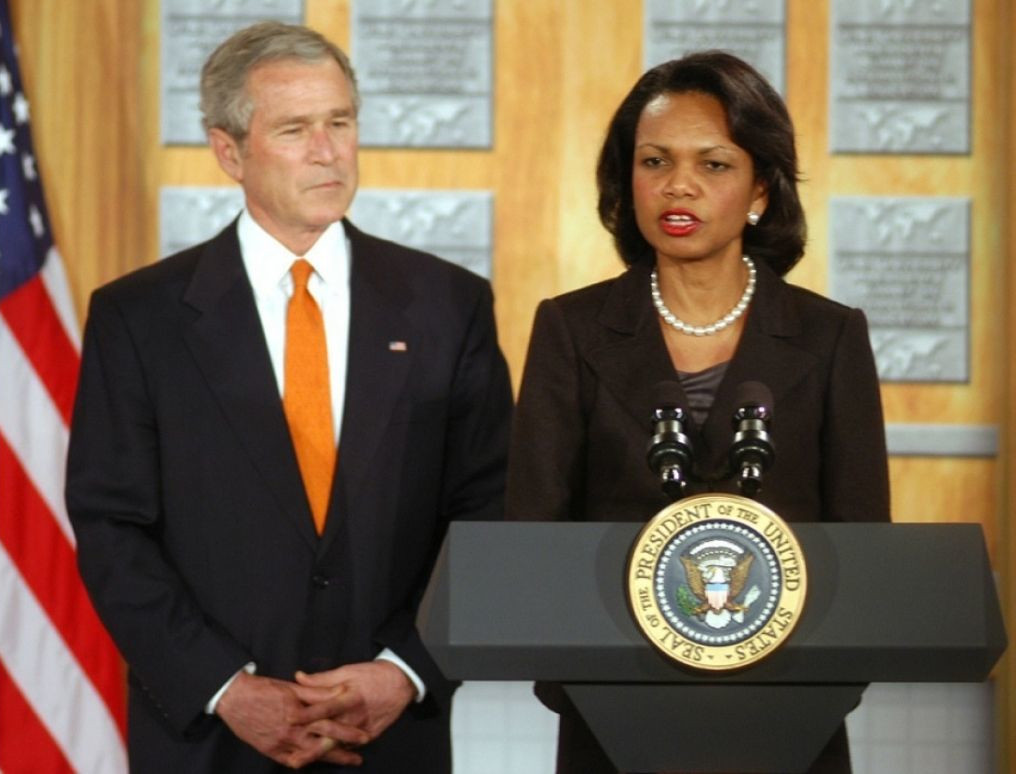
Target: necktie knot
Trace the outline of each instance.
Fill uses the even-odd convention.
[[[294,284],[294,290],[303,290],[307,288],[310,276],[313,271],[313,267],[306,259],[300,258],[293,263],[290,270]]]

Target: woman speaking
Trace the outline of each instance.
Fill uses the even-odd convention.
[[[805,221],[797,191],[797,163],[792,124],[782,99],[754,69],[733,55],[706,51],[663,64],[645,73],[621,103],[609,125],[597,168],[600,217],[627,268],[619,277],[541,302],[536,314],[514,422],[507,494],[508,517],[516,520],[645,521],[670,502],[645,457],[658,382],[675,382],[693,458],[686,493],[737,491],[728,458],[740,385],[760,381],[772,395],[770,434],[777,452],[756,498],[788,521],[866,521],[889,520],[888,472],[878,380],[863,314],[782,280],[804,253]],[[541,684],[536,693],[561,716],[557,772],[596,774],[616,771],[560,690]],[[842,726],[809,771],[849,772],[851,762]]]

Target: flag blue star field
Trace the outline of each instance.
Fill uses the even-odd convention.
[[[74,538],[63,502],[64,472],[69,423],[79,367],[79,332],[61,259],[55,247],[30,132],[30,109],[20,75],[8,0],[0,0],[0,771],[9,774],[64,772],[125,772],[123,669],[116,650],[93,610],[76,570]]]

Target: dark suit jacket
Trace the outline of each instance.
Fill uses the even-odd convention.
[[[513,425],[506,502],[506,518],[517,520],[645,521],[670,502],[645,460],[657,382],[677,380],[650,296],[649,267],[634,266],[617,278],[542,302],[537,312]],[[757,380],[769,386],[775,400],[771,436],[777,452],[758,499],[789,521],[889,520],[887,457],[878,381],[863,314],[783,281],[758,261],[758,283],[740,341],[702,428],[688,418],[698,481],[687,494],[705,491],[737,492],[727,465],[738,384]],[[539,684],[536,691],[545,704],[566,715],[558,771],[588,774],[612,770],[586,729],[573,729],[577,720],[562,693],[552,685]],[[839,772],[851,769],[842,727],[812,771]],[[586,740],[569,750],[567,739]]]
[[[648,268],[635,266],[619,277],[541,303],[536,315],[513,426],[507,501],[508,518],[532,520],[644,521],[669,502],[645,462],[657,382],[677,379],[650,299]],[[863,314],[783,281],[759,261],[757,290],[742,335],[703,428],[688,420],[700,483],[691,491],[737,491],[726,472],[737,386],[752,379],[768,385],[774,397],[773,439],[776,450],[775,464],[765,475],[760,500],[789,521],[887,520],[889,507],[885,438],[877,376]]]
[[[207,242],[123,277],[93,294],[85,332],[80,386],[71,431],[67,486],[68,509],[77,535],[79,566],[97,608],[129,665],[129,750],[134,770],[149,772],[262,772],[277,768],[203,710],[212,695],[244,662],[256,661],[259,674],[291,679],[295,670],[316,671],[372,658],[388,646],[411,666],[427,685],[428,695],[364,751],[364,772],[447,772],[449,765],[448,713],[453,686],[440,675],[413,627],[418,602],[449,519],[500,519],[511,394],[506,365],[497,345],[490,288],[484,280],[436,258],[363,234],[347,223],[352,259],[347,385],[339,458],[325,534],[315,533],[234,225]]]

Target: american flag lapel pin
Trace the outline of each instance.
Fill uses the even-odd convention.
[[[407,352],[407,345],[405,341],[399,340],[394,341],[389,341],[388,346],[389,350],[393,352]]]

